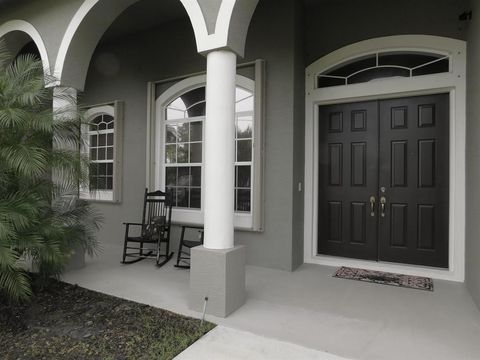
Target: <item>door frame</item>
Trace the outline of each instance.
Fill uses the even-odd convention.
[[[465,188],[466,156],[465,152],[466,128],[466,41],[435,36],[421,35],[398,35],[378,38],[362,41],[339,49],[319,59],[306,68],[305,170],[304,241],[304,262],[332,266],[348,266],[422,276],[461,282],[465,280]],[[449,160],[450,164],[449,201],[449,269],[442,269],[430,267],[351,259],[317,254],[318,192],[318,142],[319,138],[317,121],[318,106],[333,104],[437,94],[448,93],[450,98],[450,139]],[[423,51],[449,55],[451,59],[450,72],[407,78],[386,78],[374,82],[321,88],[316,88],[315,82],[316,76],[326,70],[346,61],[376,52],[377,51]]]

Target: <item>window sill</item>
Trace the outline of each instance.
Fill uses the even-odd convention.
[[[173,209],[172,214],[172,224],[181,226],[182,225],[187,225],[204,226],[204,212],[197,210],[177,209]],[[264,229],[253,229],[253,214],[235,213],[234,218],[234,229],[237,231],[262,232]]]
[[[80,191],[80,199],[95,203],[120,204],[122,200],[118,199],[115,199],[114,192],[115,191],[100,191],[96,192]]]
[[[122,203],[120,200],[107,200],[88,198],[80,198],[83,200],[93,203],[102,204],[119,205]]]

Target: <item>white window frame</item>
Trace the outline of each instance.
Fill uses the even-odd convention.
[[[466,165],[465,161],[466,117],[466,42],[460,40],[428,35],[398,35],[367,40],[344,47],[327,55],[316,61],[306,68],[306,106],[305,151],[304,262],[332,266],[342,266],[359,267],[371,270],[386,271],[463,282],[465,278],[465,177]],[[318,106],[323,105],[414,96],[440,93],[450,93],[450,140],[449,159],[450,163],[449,204],[449,269],[442,269],[430,267],[351,259],[324,255],[318,255],[317,246],[318,202],[318,136]],[[384,78],[371,82],[322,88],[317,88],[317,75],[341,63],[382,50],[389,51],[421,51],[447,55],[450,57],[450,72],[418,76],[410,78]]]
[[[91,132],[88,123],[92,120],[101,115],[108,115],[113,117],[114,121],[113,138],[114,138],[113,153],[113,190],[90,191],[89,185],[80,186],[80,198],[93,201],[112,203],[120,203],[122,194],[122,180],[123,126],[123,102],[119,101],[114,101],[110,103],[89,106],[85,113],[85,120],[87,124],[82,124],[81,128],[83,143],[81,150],[82,154],[90,157],[89,136]]]
[[[263,72],[264,62],[258,59],[255,63],[255,81],[241,75],[237,75],[236,85],[249,91],[254,95],[254,133],[252,154],[251,203],[251,213],[238,212],[234,212],[234,229],[250,231],[263,231],[263,133],[263,108]],[[166,90],[159,98],[155,100],[155,83],[149,83],[149,98],[151,102],[149,106],[150,116],[147,133],[147,188],[164,190],[165,186],[164,160],[165,120],[165,107],[182,94],[206,84],[206,75],[203,74],[189,77],[176,83]],[[192,209],[174,208],[172,212],[172,223],[185,224],[203,225],[204,221],[204,168],[202,164],[202,201],[200,210]],[[204,152],[205,145],[202,149]]]

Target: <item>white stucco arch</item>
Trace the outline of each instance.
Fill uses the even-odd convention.
[[[227,48],[233,51],[240,56],[244,55],[245,44],[248,30],[251,19],[259,0],[222,0],[216,16],[214,31],[209,34],[201,4],[206,0],[180,0],[188,13],[194,29],[197,43],[198,53],[204,53],[216,49]]]
[[[54,74],[58,81],[57,85],[73,87],[79,90],[83,89],[90,60],[97,44],[107,29],[124,10],[142,0],[84,0],[84,1],[71,20],[61,42],[55,63]],[[216,49],[223,49],[228,48],[243,57],[246,36],[251,17],[257,4],[258,0],[223,0],[219,9],[214,33],[209,34],[200,0],[179,0],[185,9],[191,22],[196,40],[198,52],[203,53]]]
[[[47,49],[43,40],[40,34],[36,28],[30,23],[26,21],[22,20],[10,20],[0,25],[0,38],[4,38],[3,37],[14,32],[21,32],[27,35],[36,45],[39,51],[44,68],[44,72],[46,76],[50,76],[51,70]],[[21,47],[26,44],[16,44]]]
[[[54,71],[54,75],[57,80],[59,85],[76,88],[78,90],[83,90],[90,61],[96,46],[107,29],[122,12],[132,5],[141,0],[84,0],[84,1],[71,20],[65,32],[61,42],[55,63]],[[101,17],[101,21],[97,20]]]
[[[142,0],[85,0],[74,15],[69,24],[61,42],[55,63],[54,74],[60,84],[64,86],[69,86],[83,91],[84,84],[90,61],[96,46],[107,29],[115,20],[118,16],[130,6]],[[203,39],[208,36],[206,24],[200,6],[196,0],[180,0],[191,20],[196,39]],[[94,21],[101,17],[102,21]]]

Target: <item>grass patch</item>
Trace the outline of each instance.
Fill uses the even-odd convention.
[[[0,296],[0,346],[2,359],[134,359],[172,359],[213,328],[214,324],[206,322],[201,327],[199,320],[182,316],[171,312],[92,291],[80,287],[52,280],[43,289],[37,288],[31,302],[27,304],[8,304]]]

